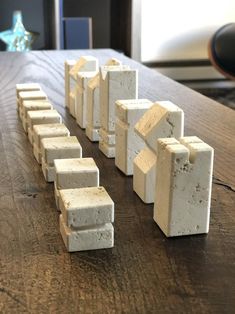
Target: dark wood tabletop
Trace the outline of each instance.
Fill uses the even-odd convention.
[[[0,52],[0,313],[235,313],[235,111],[205,97],[111,50],[93,50],[89,51],[46,51],[23,53]],[[126,177],[114,166],[114,159],[108,159],[98,150],[98,144],[91,143],[66,110],[64,104],[64,59],[77,59],[83,55],[95,55],[103,65],[109,57],[115,57],[134,68],[139,69],[139,98],[147,98],[153,101],[162,100],[171,100],[185,111],[185,135],[196,135],[215,148],[215,157],[210,227],[210,234],[167,239],[153,220],[153,205],[145,205],[132,190],[132,177]],[[55,206],[53,185],[45,182],[41,169],[33,156],[32,149],[16,111],[15,84],[26,82],[38,82],[46,93],[56,109],[62,114],[65,123],[72,135],[76,135],[81,143],[85,157],[89,156],[94,158],[100,170],[101,182],[115,202],[115,245],[114,249],[71,253],[67,253],[59,232],[58,218],[59,214]]]

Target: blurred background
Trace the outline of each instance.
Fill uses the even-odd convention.
[[[0,0],[0,32],[12,28],[12,15],[15,10],[21,10],[25,29],[39,34],[31,49],[70,49],[93,48],[113,48],[142,63],[157,70],[165,75],[182,82],[191,87],[203,92],[203,88],[208,93],[211,86],[221,87],[221,89],[234,87],[234,82],[229,81],[211,65],[208,54],[208,46],[210,39],[217,29],[224,25],[235,21],[235,0],[199,0],[195,1],[181,0],[169,0],[160,1],[152,0],[31,0]],[[6,47],[4,43],[0,41],[0,50],[4,51]]]

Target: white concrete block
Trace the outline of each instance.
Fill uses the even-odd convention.
[[[75,114],[76,120],[78,124],[82,129],[86,128],[87,118],[87,87],[89,80],[95,77],[97,73],[98,72],[94,72],[90,71],[91,72],[80,72],[77,74],[75,102]]]
[[[143,202],[148,203],[154,203],[155,192],[156,172],[156,164],[157,158],[155,154],[150,148],[146,147],[141,150],[139,154],[134,158],[133,167],[133,189],[138,195],[142,200]]]
[[[47,95],[41,90],[36,90],[32,91],[23,91],[19,92],[19,107],[22,107],[23,101],[30,100],[47,100]]]
[[[19,84],[16,84],[16,95],[17,99],[19,97],[19,93],[21,92],[30,91],[34,91],[41,90],[41,86],[37,83],[23,83]]]
[[[87,89],[87,115],[86,134],[89,139],[94,142],[99,141],[100,116],[100,104],[99,100],[100,96],[100,86],[99,79],[100,75],[98,72],[97,75],[88,82]],[[108,66],[118,66],[122,65],[121,61],[115,58],[112,58],[107,61],[105,65]]]
[[[57,137],[65,136],[69,136],[71,134],[70,133],[66,126],[62,123],[56,123],[52,124],[48,124],[34,125],[33,128],[33,141],[38,148],[40,149],[41,141],[42,138]]]
[[[157,147],[156,142],[158,138],[164,138],[173,137],[178,138],[183,136],[184,126],[184,111],[170,101],[159,101],[154,104],[140,119],[135,126],[135,130],[137,133],[146,143],[152,150],[156,152]]]
[[[62,118],[58,111],[53,109],[54,110],[40,110],[28,111],[27,114],[27,123],[29,128],[33,129],[33,126],[36,125],[48,124],[57,123],[62,123]]]
[[[47,182],[54,182],[55,180],[55,167],[53,166],[51,166],[46,163],[44,158],[42,156],[41,159],[42,170],[44,177]]]
[[[119,99],[133,99],[138,97],[138,74],[137,70],[132,70],[127,66],[102,66],[100,72],[100,124],[102,129],[113,135],[115,134],[115,102]],[[99,143],[100,150],[104,152],[104,144],[110,146],[107,142],[103,143],[102,139]],[[111,147],[111,150],[116,150]]]
[[[43,138],[41,141],[41,150],[42,158],[44,158],[46,164],[50,166],[54,166],[54,160],[56,159],[77,158],[81,158],[82,156],[82,148],[79,142],[76,137],[77,136],[61,136],[63,137],[59,137]]]
[[[59,190],[59,193],[61,201],[61,210],[64,222],[70,228],[76,228],[95,225],[101,225],[107,223],[112,223],[114,220],[114,204],[112,200],[109,195],[103,187],[90,187],[86,188],[83,188]]]
[[[104,129],[108,131],[115,131],[115,102],[119,99],[133,99],[138,97],[138,74],[137,70],[132,70],[129,66],[125,66],[102,66],[100,70],[100,110],[101,114],[100,118],[101,126]]]
[[[53,107],[51,103],[47,100],[34,100],[30,101],[23,101],[22,106],[20,109],[20,113],[22,116],[22,122],[24,129],[26,133],[28,132],[27,113],[28,111],[39,110],[49,110],[53,109]]]
[[[74,83],[74,87],[70,89],[69,100],[69,111],[72,116],[72,117],[76,118],[75,109],[75,103],[76,91],[76,87]]]
[[[158,225],[167,237],[205,233],[209,232],[210,204],[212,183],[213,161],[213,148],[208,145],[196,137],[185,137],[170,143],[165,139],[158,139],[158,158],[157,167],[156,190],[156,196],[154,208],[154,219]]]
[[[53,109],[53,107],[49,100],[27,100],[22,102],[22,109],[24,118],[27,118],[27,113],[28,111],[41,110],[49,110]]]
[[[70,90],[71,80],[69,72],[71,71],[72,67],[74,67],[76,63],[76,60],[66,60],[64,64],[64,69],[65,87],[65,105],[68,109],[69,108],[69,104]]]
[[[25,83],[21,84],[16,84],[16,91],[17,105],[17,109],[19,112],[20,103],[19,94],[20,92],[33,91],[40,91],[41,89],[40,85],[37,83]]]
[[[134,129],[138,135],[142,138],[149,149],[142,151],[141,152],[140,158],[136,157],[134,161],[133,176],[134,174],[133,185],[135,191],[145,203],[150,203],[154,202],[155,178],[156,165],[153,166],[153,159],[158,160],[152,156],[157,153],[157,139],[161,137],[169,138],[173,136],[177,138],[183,136],[184,124],[184,113],[179,107],[168,101],[161,101],[156,103],[148,109],[136,124]],[[152,178],[146,181],[147,185],[138,183],[141,177]]]
[[[110,223],[102,225],[96,226],[92,226],[89,228],[72,229],[66,226],[63,220],[62,215],[60,215],[60,232],[68,252],[91,250],[110,248],[114,247],[114,232],[113,225]]]
[[[69,110],[71,114],[75,119],[76,117],[76,109],[75,111],[76,103],[76,92],[77,74],[81,72],[97,72],[98,70],[98,59],[92,56],[83,56],[72,66],[70,71],[69,72],[69,76],[68,80],[70,85],[69,84],[69,89],[66,93],[67,97],[69,97],[69,105],[68,103]]]
[[[115,164],[121,171],[127,175],[133,175],[133,161],[136,156],[145,145],[143,140],[134,131],[134,127],[137,122],[143,115],[153,104],[152,102],[146,99],[133,99],[131,100],[118,100],[116,103],[116,114],[115,139],[116,144],[115,151]]]
[[[86,187],[99,186],[99,170],[95,163],[94,158],[75,158],[71,159],[58,159],[54,160],[55,169],[56,171],[56,179],[57,189],[61,189],[81,188]]]
[[[99,94],[99,73],[98,73],[91,79],[90,79],[87,85],[87,114],[86,121],[87,119],[86,130],[86,134],[88,138],[92,141],[99,141],[100,116]]]

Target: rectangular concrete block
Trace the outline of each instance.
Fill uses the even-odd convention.
[[[114,204],[112,200],[109,195],[103,187],[90,187],[86,188],[83,188],[59,190],[59,192],[61,203],[61,210],[64,222],[70,228],[76,228],[94,225],[101,225],[107,223],[112,223],[114,220]]]
[[[77,78],[77,74],[83,72],[88,72],[93,71],[97,72],[98,70],[98,59],[92,56],[83,56],[78,60],[76,61],[69,71],[69,73],[67,81],[68,83],[69,81],[69,87],[67,82],[66,85],[67,83],[67,88],[69,88],[65,95],[68,99],[69,103],[68,105],[70,113],[75,119],[76,117],[76,109],[75,111],[76,103],[76,90]]]
[[[37,83],[24,83],[20,84],[16,84],[16,91],[17,105],[17,109],[19,112],[20,104],[19,94],[20,92],[33,91],[40,91],[41,89],[40,85]]]
[[[55,169],[56,171],[56,179],[57,189],[61,189],[81,188],[86,187],[99,186],[99,170],[93,158],[74,158],[72,159],[58,159],[54,160]]]
[[[97,226],[92,226],[89,228],[72,229],[66,226],[65,222],[63,220],[62,215],[60,215],[60,232],[68,252],[91,250],[111,248],[114,246],[114,231],[113,227],[111,223],[106,224]]]
[[[76,63],[76,60],[66,60],[64,64],[64,70],[65,86],[65,105],[68,109],[69,108],[70,86],[70,75],[69,73],[72,68]]]
[[[152,156],[157,154],[157,140],[162,137],[166,138],[179,137],[183,137],[184,125],[184,111],[170,101],[160,101],[151,106],[144,114],[136,124],[134,128],[135,131],[145,142],[147,149],[140,152],[140,156],[135,158],[134,161],[133,176],[134,174],[133,182],[134,190],[144,202],[150,203],[154,202],[155,181],[154,177],[156,177],[156,168],[157,156]],[[146,185],[144,185],[139,183],[141,177],[152,179],[150,184],[148,179]],[[153,162],[155,159],[155,164],[153,168]]]
[[[34,91],[41,90],[41,88],[40,84],[36,83],[23,83],[19,84],[16,84],[16,94],[17,98],[19,97],[19,93],[25,91],[23,92],[28,91]]]
[[[62,123],[62,118],[58,111],[53,109],[54,110],[40,110],[28,111],[27,114],[27,123],[29,128],[33,129],[33,126],[36,125],[43,124]]]
[[[90,71],[91,72],[81,72],[77,74],[76,88],[75,103],[75,112],[76,120],[78,124],[82,129],[86,128],[87,120],[87,87],[88,83],[97,73],[98,72],[94,72]]]
[[[132,70],[129,66],[125,66],[105,66],[101,67],[100,74],[100,109],[101,115],[100,117],[101,127],[106,130],[115,132],[115,102],[119,99],[131,99],[138,98],[138,74],[137,70]]]
[[[116,103],[116,115],[115,138],[115,164],[121,171],[127,175],[133,175],[133,163],[134,159],[140,151],[145,145],[143,140],[134,131],[134,127],[137,122],[143,115],[153,104],[152,102],[146,99],[133,99],[129,100],[118,100]]]
[[[158,139],[158,159],[157,166],[156,189],[154,212],[154,219],[158,225],[167,237],[189,235],[193,234],[208,233],[209,229],[210,207],[212,182],[213,162],[213,148],[208,145],[196,137],[185,137],[170,143],[165,139]]]
[[[28,132],[27,111],[41,110],[49,110],[53,109],[53,107],[51,103],[47,100],[36,100],[30,101],[30,100],[28,101],[23,101],[22,106],[20,109],[20,114],[22,121],[23,126],[26,133]]]
[[[41,140],[42,138],[57,137],[68,136],[71,134],[70,133],[66,126],[62,123],[55,123],[51,124],[47,124],[35,125],[33,127],[33,141],[40,150],[41,144]]]
[[[47,95],[41,90],[35,90],[33,91],[23,91],[19,92],[19,107],[23,108],[22,107],[23,101],[30,100],[47,100]]]
[[[101,67],[100,74],[100,122],[101,128],[111,134],[115,134],[115,123],[116,119],[115,114],[115,102],[119,99],[134,99],[138,97],[138,74],[137,70],[133,70],[126,66],[120,65],[122,66],[105,66]],[[104,153],[104,146],[108,146],[110,145],[106,142],[102,140],[99,143],[100,150]],[[111,148],[110,150],[114,151],[115,156],[115,149]],[[105,156],[110,156],[110,152]]]
[[[22,102],[22,109],[24,118],[27,118],[27,113],[28,111],[43,110],[49,110],[53,109],[53,107],[49,100],[27,100]]]
[[[86,121],[87,119],[86,130],[86,134],[89,139],[94,142],[99,141],[100,116],[100,112],[99,93],[100,93],[99,88],[100,90],[99,83],[99,73],[98,73],[91,79],[90,79],[87,85],[87,114]]]
[[[156,172],[156,168],[157,156],[150,148],[146,147],[141,150],[139,154],[134,158],[133,167],[133,189],[142,200],[145,203],[154,203],[155,193]]]
[[[75,104],[76,100],[75,102],[76,94],[76,87],[74,83],[74,87],[70,89],[69,100],[69,111],[72,116],[72,117],[76,118],[75,108]]]
[[[56,159],[77,158],[81,158],[82,156],[82,148],[76,136],[61,136],[63,137],[59,137],[43,138],[41,141],[41,150],[42,156],[45,161],[45,163],[51,166],[54,166],[54,160]]]

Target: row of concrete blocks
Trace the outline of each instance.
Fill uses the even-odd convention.
[[[210,205],[213,162],[213,149],[197,137],[184,137],[184,112],[176,105],[168,101],[161,101],[154,103],[146,99],[138,99],[137,91],[138,85],[137,72],[127,68],[117,61],[111,67],[109,62],[97,72],[98,63],[94,57],[83,57],[76,62],[74,61],[65,61],[65,85],[66,105],[81,127],[86,129],[86,133],[90,140],[95,141],[99,140],[99,147],[107,157],[111,158],[115,157],[115,165],[127,175],[133,175],[133,189],[145,203],[154,203],[154,219],[167,236],[172,236],[203,233],[207,233],[209,229]],[[75,84],[75,88],[71,91],[71,80]],[[88,70],[96,70],[93,77]],[[163,152],[170,154],[167,159]],[[83,115],[80,114],[83,107]]]
[[[114,220],[114,203],[104,188],[99,186],[99,170],[92,158],[82,158],[82,148],[79,142],[75,136],[70,136],[70,132],[62,122],[62,118],[59,113],[55,110],[38,84],[16,84],[17,100],[17,107],[25,132],[28,133],[29,140],[33,147],[33,152],[36,159],[42,166],[42,171],[47,182],[54,182],[55,190],[55,197],[57,208],[61,211],[60,218],[60,231],[66,247],[69,252],[113,247],[114,243],[114,230],[112,224]]]

